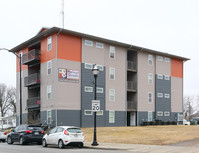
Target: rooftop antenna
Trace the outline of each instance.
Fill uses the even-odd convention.
[[[61,13],[62,21],[62,28],[64,28],[64,0],[62,0],[61,8],[62,8],[61,12],[59,13]]]

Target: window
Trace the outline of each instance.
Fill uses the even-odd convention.
[[[169,63],[170,62],[170,58],[166,58],[165,56],[165,62]]]
[[[114,102],[115,100],[115,89],[109,89],[109,101],[110,101]]]
[[[93,92],[93,87],[85,86],[84,89],[85,92]]]
[[[99,110],[101,111],[97,111],[96,114],[97,115],[103,115],[103,110]]]
[[[165,98],[170,98],[170,94],[166,94],[165,92],[164,97]]]
[[[170,116],[170,112],[166,111],[164,112],[164,116]]]
[[[89,46],[93,46],[93,41],[85,40],[85,45]]]
[[[51,110],[48,110],[47,113],[47,124],[51,124],[51,121],[52,116],[51,112],[52,114]]]
[[[158,61],[163,61],[163,57],[161,56],[157,56]]]
[[[157,79],[163,79],[163,75],[162,74],[158,74],[157,77]]]
[[[101,71],[103,71],[103,66],[101,65],[97,65],[97,68]]]
[[[148,102],[151,103],[152,101],[152,93],[150,91],[148,94]]]
[[[47,64],[47,75],[51,74],[52,72],[52,61],[48,61]]]
[[[109,111],[109,123],[115,123],[115,111]]]
[[[52,37],[51,36],[47,38],[47,51],[51,50],[52,48]]]
[[[85,68],[88,69],[92,69],[93,67],[93,65],[91,64],[85,63]]]
[[[48,85],[47,88],[47,99],[51,99],[52,93],[51,85]]]
[[[157,116],[163,116],[163,112],[162,111],[158,111],[157,114]]]
[[[96,47],[99,48],[104,48],[104,44],[102,43],[100,43],[96,42]]]
[[[170,80],[170,76],[166,75],[164,77],[165,80]]]
[[[153,59],[152,55],[148,55],[148,65],[153,65]]]
[[[150,110],[148,113],[148,120],[149,122],[152,121],[152,112]]]
[[[153,82],[153,76],[150,72],[148,75],[148,84],[152,84]]]
[[[97,87],[97,93],[103,93],[103,88]]]
[[[92,113],[93,115],[92,110],[84,110],[84,114],[87,115],[92,115]]]
[[[157,93],[157,97],[159,98],[163,98],[163,93]]]
[[[115,80],[115,68],[110,67],[109,70],[109,76],[110,80]]]
[[[114,46],[110,46],[110,58],[115,58],[115,47]]]

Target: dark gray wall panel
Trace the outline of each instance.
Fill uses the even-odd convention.
[[[109,111],[106,111],[106,125],[104,125],[108,127],[112,127],[116,126],[114,127],[121,126],[127,126],[127,112],[125,111],[115,111],[115,123],[109,123]]]

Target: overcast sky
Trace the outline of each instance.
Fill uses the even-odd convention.
[[[185,57],[192,59],[184,63],[184,94],[199,94],[199,70],[198,72],[199,61],[199,0],[65,0],[65,5],[64,9],[65,17],[65,29],[72,30],[122,42],[155,50],[169,53]],[[0,0],[0,48],[5,48],[10,49],[32,37],[44,26],[51,27],[56,26],[61,28],[61,17],[60,13],[61,9],[61,0]],[[0,51],[0,83],[4,83],[10,86],[16,86],[16,56],[6,51]]]

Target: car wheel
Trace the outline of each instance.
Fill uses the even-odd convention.
[[[7,143],[9,144],[13,144],[13,142],[10,136],[7,138]]]
[[[80,145],[79,143],[78,148],[83,148],[83,143],[81,144]]]
[[[64,144],[62,140],[59,140],[58,145],[58,146],[60,149],[64,148]]]
[[[20,143],[20,145],[24,145],[25,143],[22,136],[21,136],[19,141]]]
[[[42,140],[42,145],[43,147],[47,147],[47,144],[45,139]]]
[[[2,142],[5,142],[5,140],[2,140]]]

